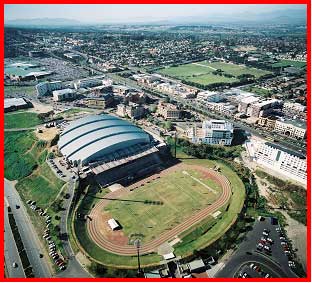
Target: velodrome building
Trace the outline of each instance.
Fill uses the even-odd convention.
[[[127,167],[124,171],[131,171],[133,169],[137,172],[148,169],[153,165],[159,164],[159,158],[155,157],[158,155],[160,142],[142,129],[135,125],[123,119],[111,115],[103,114],[101,115],[90,115],[74,121],[67,126],[61,134],[58,144],[59,150],[68,162],[76,166],[80,165],[83,168],[89,168],[89,171],[96,175],[107,174],[111,173],[116,167],[120,178],[122,175],[120,167]]]

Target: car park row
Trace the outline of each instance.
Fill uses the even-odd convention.
[[[43,209],[38,206],[36,206],[36,202],[32,200],[28,200],[27,203],[32,210],[37,211],[39,215],[45,218],[46,228],[43,233],[43,237],[47,242],[49,249],[49,255],[52,259],[53,260],[55,265],[57,265],[60,270],[65,270],[66,268],[66,264],[59,253],[57,253],[56,245],[54,241],[52,239],[50,232],[51,220],[51,216],[46,213]]]

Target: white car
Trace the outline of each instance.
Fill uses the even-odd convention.
[[[12,268],[17,268],[18,266],[19,265],[15,262],[13,262],[12,266],[14,267]]]

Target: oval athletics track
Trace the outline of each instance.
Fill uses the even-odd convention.
[[[205,171],[216,181],[222,186],[222,192],[219,198],[215,202],[187,219],[170,230],[160,234],[158,238],[142,245],[140,248],[140,254],[146,254],[154,252],[163,243],[172,239],[188,229],[192,226],[200,222],[213,213],[217,211],[230,200],[232,192],[230,183],[226,177],[210,169],[205,168]],[[96,217],[104,208],[109,202],[106,198],[98,202],[89,215],[93,221],[87,221],[87,229],[90,237],[98,246],[107,251],[115,254],[127,256],[136,255],[138,250],[132,245],[117,245],[111,242],[102,235],[99,231],[100,218]],[[105,196],[109,198],[114,197],[118,197],[118,191],[112,192]]]

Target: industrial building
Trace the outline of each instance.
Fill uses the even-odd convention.
[[[192,127],[187,130],[187,135],[191,140],[192,142],[197,143],[202,143],[216,145],[218,144],[223,145],[231,145],[233,137],[233,127],[232,123],[227,122],[223,120],[207,120],[202,122],[202,128],[197,128],[196,126]]]

